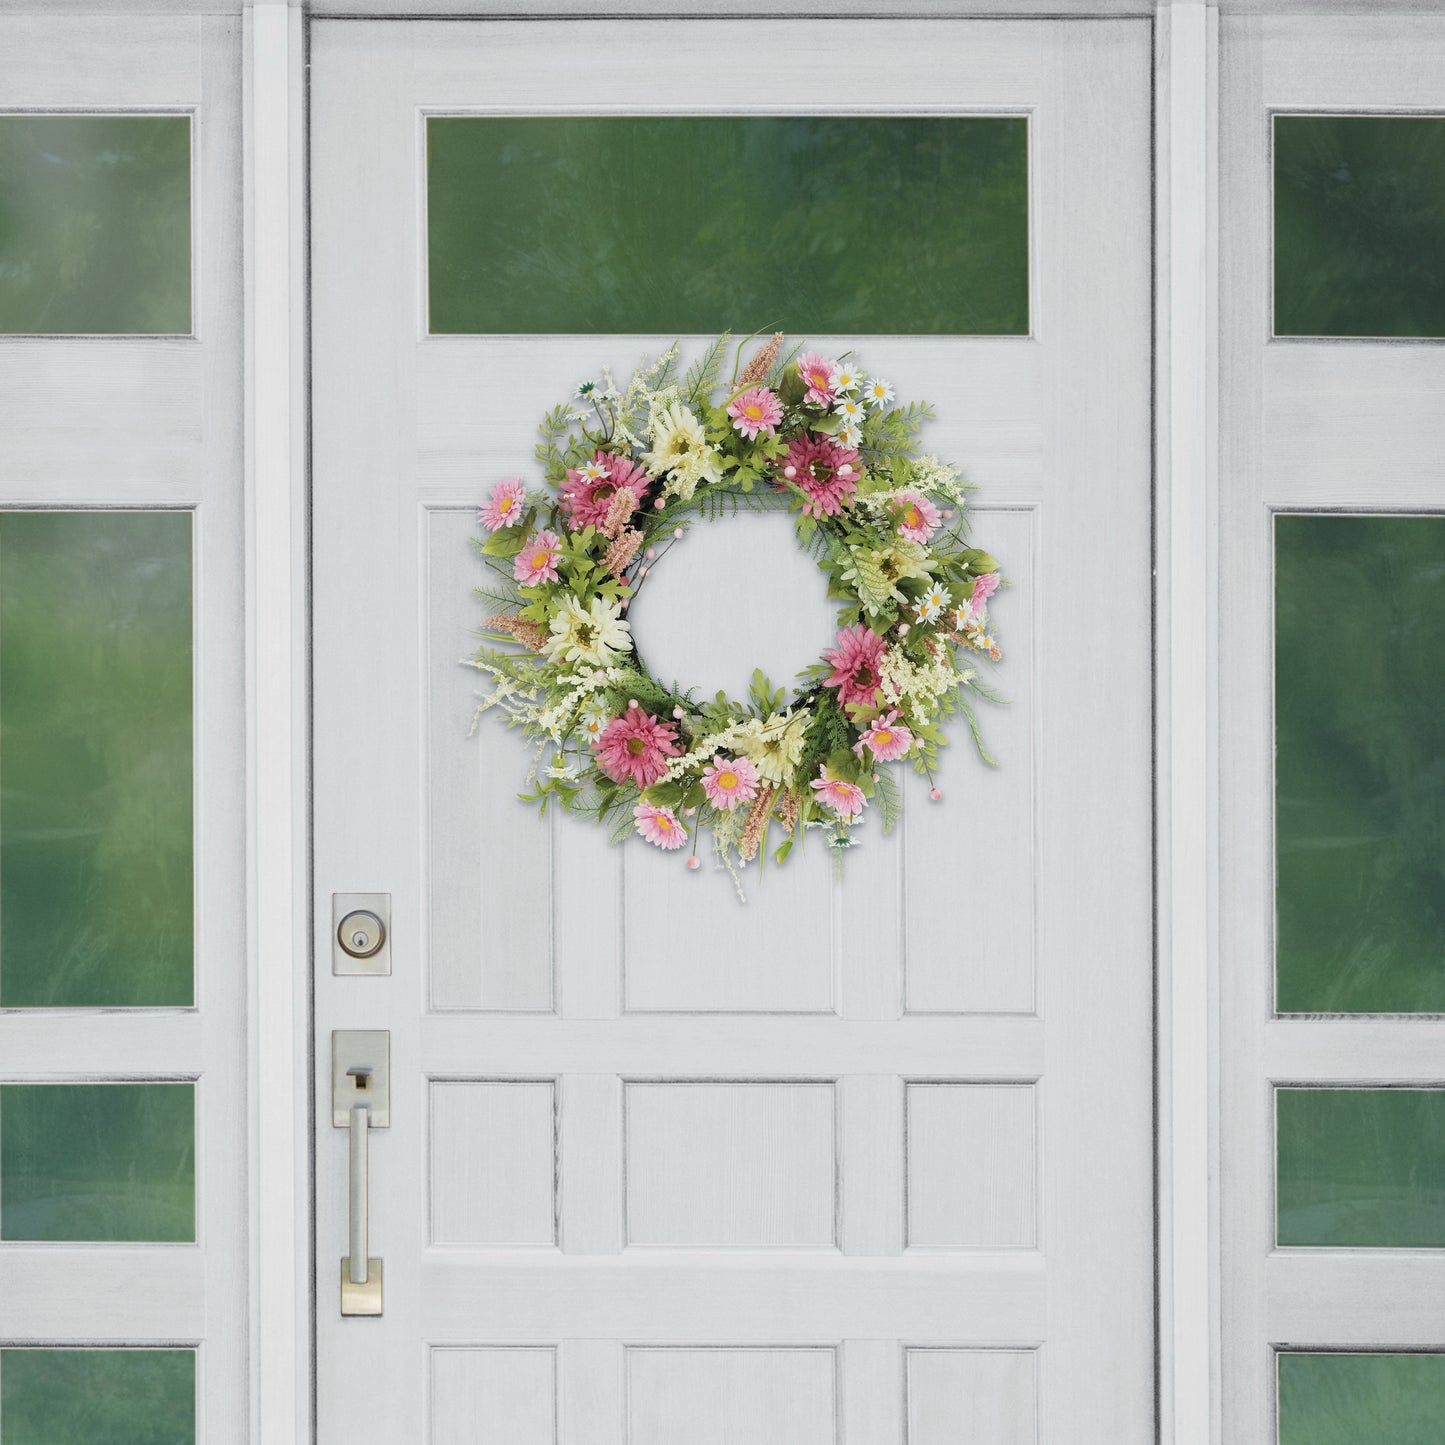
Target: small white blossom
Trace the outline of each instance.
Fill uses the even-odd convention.
[[[863,394],[869,405],[875,409],[885,406],[894,399],[894,390],[888,381],[875,377],[866,383]]]

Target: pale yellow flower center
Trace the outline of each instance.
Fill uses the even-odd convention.
[[[916,507],[910,505],[905,512],[905,523],[911,528],[915,528],[919,526],[921,522],[921,514]]]
[[[657,827],[665,832],[670,831],[673,826],[672,821],[664,815],[657,815],[654,820]]]
[[[746,417],[753,420],[761,420],[762,416],[762,407],[755,403],[747,405],[744,409]]]
[[[513,508],[515,504],[515,499],[509,496],[500,500],[498,511],[504,515],[510,512]]]
[[[718,786],[725,790],[731,790],[738,785],[738,778],[735,772],[731,771],[727,771],[718,775],[717,780]]]
[[[531,565],[534,570],[541,569],[547,565],[550,555],[547,551],[538,551],[533,556]]]
[[[886,746],[893,741],[894,735],[890,730],[880,730],[875,732],[874,737],[875,743]]]

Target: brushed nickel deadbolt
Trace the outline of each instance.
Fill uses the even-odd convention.
[[[368,958],[380,950],[385,938],[385,929],[380,919],[368,910],[357,910],[345,915],[338,928],[338,940],[341,946],[350,956],[360,959]]]
[[[389,976],[392,971],[390,932],[391,899],[389,894],[338,894],[332,894],[332,972],[336,975]]]

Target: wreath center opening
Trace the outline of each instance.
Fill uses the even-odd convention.
[[[826,578],[798,541],[793,518],[779,510],[694,521],[683,538],[658,554],[628,611],[637,649],[653,676],[709,700],[720,690],[731,697],[746,697],[755,668],[791,697],[798,688],[797,677],[832,642],[836,627],[836,604],[828,601]]]

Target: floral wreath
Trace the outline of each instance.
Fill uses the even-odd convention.
[[[737,867],[765,854],[773,823],[785,834],[772,856],[781,863],[808,828],[819,828],[840,854],[874,802],[889,832],[899,814],[899,787],[887,764],[907,759],[941,800],[934,776],[945,720],[961,712],[986,762],[969,693],[997,701],[975,664],[1000,657],[986,613],[1001,576],[993,557],[967,544],[967,487],[953,467],[915,452],[918,427],[933,414],[925,404],[894,405],[893,387],[849,361],[784,347],[778,332],[741,368],[740,344],[729,381],[721,381],[732,339],[725,334],[680,378],[676,344],[618,390],[608,371],[544,417],[536,457],[552,490],[530,492],[519,477],[498,481],[481,510],[480,558],[494,576],[476,592],[488,610],[481,635],[521,650],[482,645],[470,663],[493,680],[477,711],[498,710],[537,747],[524,801],[559,805],[607,824],[615,842],[635,832],[662,850],[688,849],[687,867],[698,868],[697,835],[710,827],[715,857],[741,888]],[[700,700],[655,678],[635,647],[626,613],[653,568],[694,522],[744,510],[791,512],[799,542],[828,577],[828,596],[840,604],[836,642],[802,673],[792,699],[755,670],[748,698]]]

